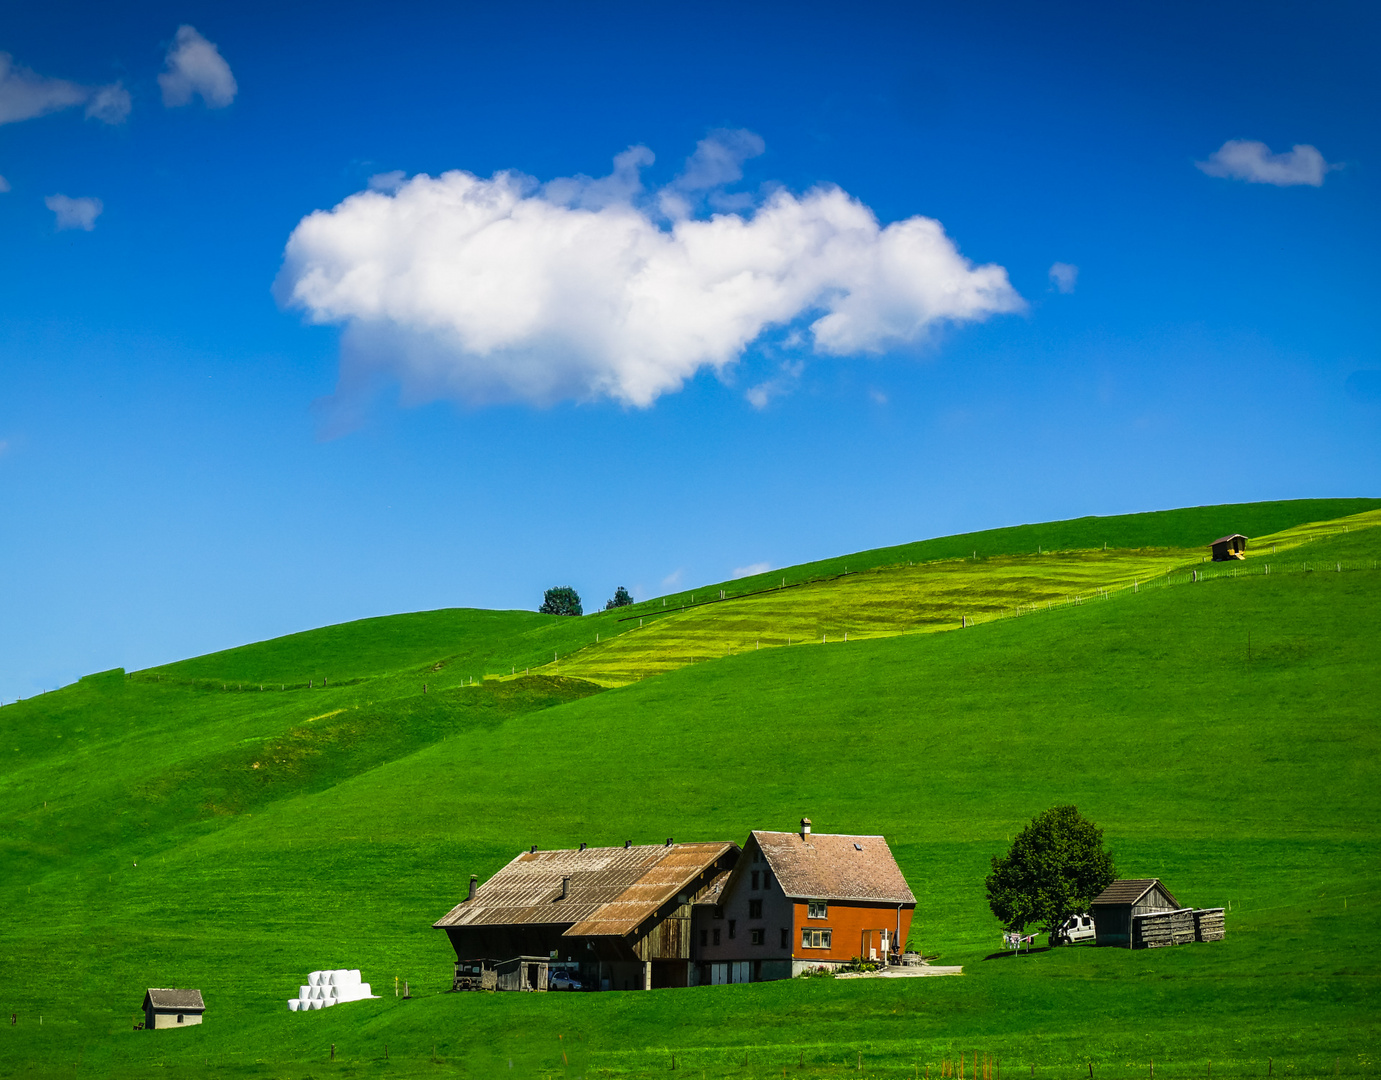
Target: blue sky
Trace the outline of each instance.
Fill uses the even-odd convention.
[[[546,586],[572,583],[593,609],[622,583],[641,596],[771,566],[946,533],[1031,521],[1215,502],[1377,494],[1381,462],[1381,360],[1378,350],[1378,17],[1370,5],[737,5],[54,4],[9,11],[0,34],[0,236],[0,701],[115,665],[141,666],[348,618],[445,606],[536,607]]]

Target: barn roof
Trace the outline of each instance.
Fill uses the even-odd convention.
[[[830,834],[755,831],[750,835],[757,842],[787,897],[807,899],[871,901],[914,905],[916,901],[883,837]]]
[[[1231,534],[1212,541],[1210,546],[1214,546],[1218,544],[1228,542],[1237,539],[1241,539],[1245,540],[1249,538],[1241,534]]]
[[[1156,878],[1150,879],[1128,879],[1115,881],[1093,899],[1092,905],[1133,905],[1140,901],[1153,887],[1159,886],[1171,902],[1178,908],[1178,903],[1168,889]]]
[[[148,988],[146,992],[145,1007],[151,1004],[154,1009],[173,1009],[183,1011],[204,1011],[205,1007],[200,990],[196,989]]]
[[[564,936],[622,936],[633,932],[662,905],[678,895],[737,845],[727,842],[697,843],[529,852],[523,852],[477,889],[475,899],[462,902],[434,924],[435,928],[524,924],[535,925],[570,924]],[[566,899],[561,899],[562,878],[569,879]]]

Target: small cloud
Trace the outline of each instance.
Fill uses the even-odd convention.
[[[1381,403],[1381,370],[1356,370],[1347,379],[1345,383],[1345,389],[1349,397],[1357,401],[1367,403]]]
[[[167,71],[158,77],[165,106],[176,107],[189,105],[194,95],[200,95],[209,108],[227,107],[235,98],[238,86],[229,66],[216,47],[188,24],[178,28],[176,37],[166,56]]]
[[[889,397],[883,392],[876,389],[870,389],[868,393],[870,399],[876,404],[883,407],[889,403]]]
[[[681,584],[683,577],[683,568],[679,568],[663,578],[661,584],[664,589],[675,589]]]
[[[87,104],[85,116],[113,125],[125,122],[132,108],[132,100],[128,91],[118,82],[96,88]]]
[[[732,579],[739,579],[747,577],[754,576],[768,572],[774,567],[768,562],[764,561],[750,564],[746,566],[735,569],[732,574]]]
[[[406,175],[403,170],[394,170],[369,176],[368,185],[369,190],[390,193],[396,192],[402,185],[406,179]]]
[[[6,193],[11,191],[11,185],[7,179],[2,175],[0,175],[0,193]]]
[[[87,116],[109,124],[118,124],[126,118],[130,110],[130,97],[119,82],[108,86],[91,87],[67,80],[45,77],[27,68],[15,64],[10,54],[0,52],[0,124],[22,121],[87,103]]]
[[[748,389],[745,393],[745,397],[754,408],[760,410],[766,407],[772,399],[789,393],[794,387],[804,369],[804,361],[784,361],[781,366],[781,374]]]
[[[0,438],[0,457],[2,457],[8,452],[10,445],[8,441]]]
[[[1313,145],[1297,144],[1288,152],[1273,155],[1268,146],[1262,142],[1246,140],[1229,140],[1206,161],[1196,162],[1196,167],[1210,176],[1283,186],[1321,186],[1327,172],[1342,168],[1341,164],[1329,164]]]
[[[1079,271],[1077,266],[1061,262],[1054,262],[1050,268],[1049,275],[1051,287],[1061,294],[1069,294],[1074,292]]]
[[[62,194],[56,194],[45,198],[45,206],[56,214],[56,226],[58,230],[79,229],[91,232],[94,228],[96,218],[103,212],[103,203],[99,198],[85,197],[72,198]]]

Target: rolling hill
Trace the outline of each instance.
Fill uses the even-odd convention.
[[[6,907],[0,1006],[19,1021],[0,1030],[0,1076],[292,1075],[647,1076],[683,1068],[709,1076],[859,1075],[912,1076],[978,1050],[1023,1075],[1145,1077],[1150,1060],[1169,1077],[1274,1075],[1371,1075],[1381,1012],[1380,969],[1365,946],[1381,927],[1381,729],[1374,704],[1381,689],[1381,501],[1215,507],[972,534],[773,573],[778,580],[711,585],[714,603],[677,596],[576,620],[513,612],[438,611],[346,624],[134,673],[108,672],[0,710],[0,899]],[[450,948],[430,923],[458,899],[471,872],[488,875],[522,846],[742,837],[753,827],[783,828],[805,813],[824,831],[885,832],[919,900],[916,935],[926,953],[966,967],[961,979],[878,982],[827,980],[607,995],[449,995]],[[987,862],[1037,810],[1071,801],[1103,826],[1124,875],[1163,877],[1187,903],[1232,906],[1225,943],[1145,953],[1077,948],[998,958],[999,929],[982,899]],[[359,966],[384,999],[303,1016],[282,1006],[310,969]],[[145,986],[200,986],[210,1006],[203,1027],[169,1036],[129,1030]],[[1203,567],[1203,542],[1230,530],[1256,537],[1246,564]],[[812,645],[767,648],[799,627]],[[391,996],[394,976],[410,983],[411,1001]]]

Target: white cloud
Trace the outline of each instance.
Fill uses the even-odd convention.
[[[7,179],[2,175],[0,175],[0,193],[6,193],[11,191],[11,185]]]
[[[401,170],[394,170],[387,172],[381,173],[370,176],[367,183],[370,191],[381,191],[391,193],[397,190],[406,181],[406,174]]]
[[[674,589],[679,586],[683,578],[683,574],[684,568],[679,568],[662,579],[661,586],[665,589]]]
[[[132,100],[128,91],[124,89],[120,81],[106,86],[96,88],[88,101],[84,116],[97,119],[108,124],[117,124],[123,122],[128,116],[132,108]]]
[[[207,106],[213,108],[226,107],[234,100],[238,86],[229,66],[220,54],[216,45],[208,41],[190,25],[183,25],[178,30],[175,39],[166,56],[167,71],[157,76],[165,106],[176,107],[190,104],[194,95],[200,95]]]
[[[749,388],[745,393],[745,397],[753,407],[760,410],[766,407],[772,399],[783,396],[792,391],[805,368],[803,361],[785,361],[780,366],[779,374]]]
[[[304,309],[313,323],[344,324],[342,395],[382,371],[399,378],[409,401],[446,396],[473,402],[609,398],[644,407],[705,368],[719,371],[734,363],[765,330],[804,320],[805,340],[819,354],[877,353],[920,340],[937,324],[978,320],[1025,307],[1000,265],[975,266],[962,257],[938,221],[917,216],[882,227],[868,207],[836,187],[819,187],[798,195],[780,189],[759,200],[753,211],[667,221],[656,213],[660,193],[643,196],[639,169],[653,159],[649,150],[637,146],[618,156],[610,177],[560,179],[544,185],[511,171],[485,179],[461,171],[415,176],[391,192],[365,191],[303,219],[290,236],[275,291],[282,305]],[[724,164],[696,164],[697,183],[732,174]]]
[[[768,562],[764,561],[750,564],[746,566],[735,569],[732,574],[732,579],[738,579],[753,576],[771,571],[772,565]]]
[[[1198,169],[1211,176],[1284,186],[1307,185],[1319,187],[1323,184],[1326,173],[1343,167],[1337,164],[1329,164],[1313,145],[1297,144],[1289,152],[1272,154],[1268,146],[1262,142],[1246,140],[1229,140],[1206,161],[1196,162]]]
[[[49,78],[14,63],[11,54],[0,52],[0,124],[22,121],[87,103],[86,116],[110,124],[118,124],[126,118],[130,110],[130,97],[119,82],[106,86],[92,87],[61,79]]]
[[[868,393],[870,398],[876,405],[885,406],[889,403],[889,399],[885,392],[875,389],[870,389]]]
[[[45,198],[45,206],[56,214],[56,226],[58,230],[73,229],[93,231],[96,219],[103,210],[103,203],[99,198],[85,197],[72,198],[62,194],[56,194]]]
[[[1079,270],[1077,266],[1061,262],[1056,262],[1049,268],[1049,279],[1052,287],[1061,294],[1074,293]]]

